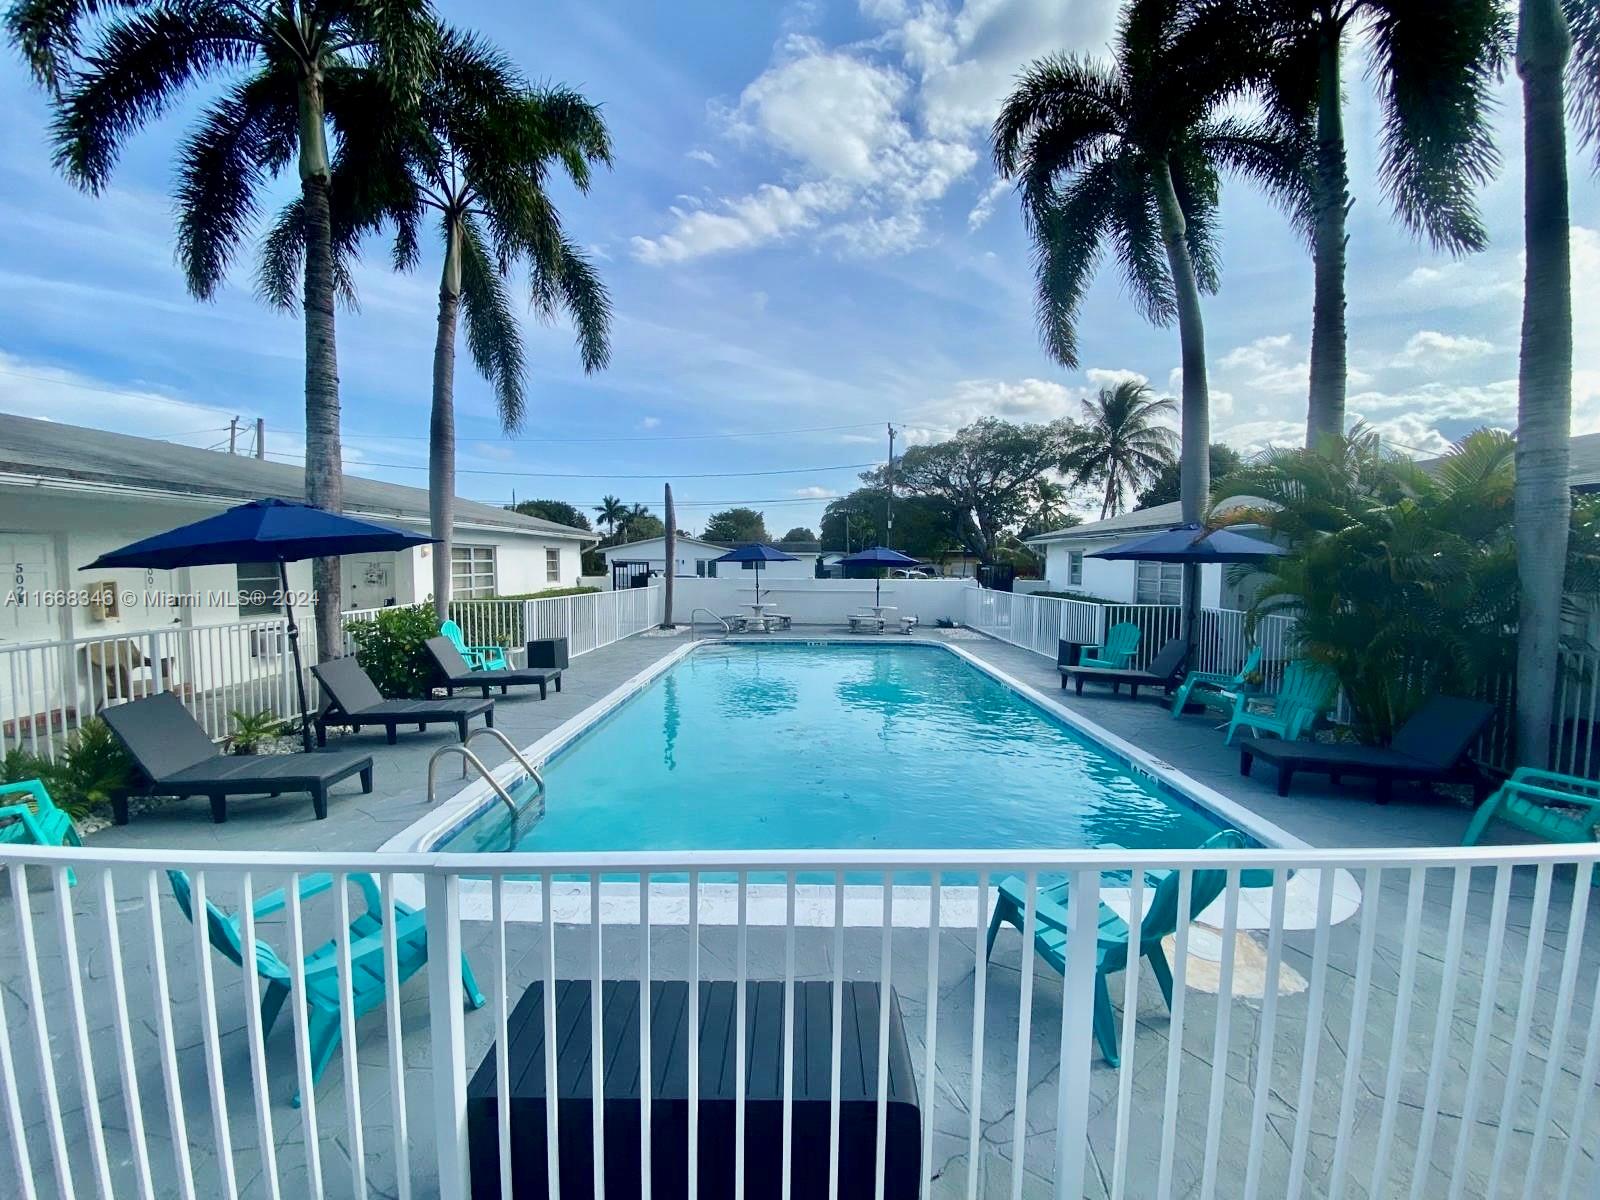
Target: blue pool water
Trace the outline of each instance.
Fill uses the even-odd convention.
[[[546,765],[546,813],[529,828],[516,828],[503,806],[495,803],[448,840],[450,850],[530,851],[1083,848],[1112,843],[1130,848],[1193,847],[1217,830],[1218,824],[1115,756],[957,656],[937,647],[781,643],[708,646],[692,652],[572,742]]]

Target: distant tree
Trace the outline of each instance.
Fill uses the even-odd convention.
[[[899,494],[895,501],[895,549],[924,561],[936,562],[961,548],[954,515],[947,504],[935,498]],[[824,550],[849,553],[884,543],[885,491],[878,487],[864,487],[828,504],[822,521],[819,539]]]
[[[1065,506],[1069,489],[1063,484],[1042,475],[1034,481],[1033,494],[1034,507],[1028,523],[1044,530],[1062,527],[1069,522]]]
[[[540,518],[586,531],[591,531],[592,527],[587,516],[575,506],[565,501],[546,499],[533,499],[519,502],[512,507],[512,511],[528,516]]]
[[[812,530],[806,527],[795,527],[787,531],[780,540],[786,542],[817,542],[817,536]]]
[[[1136,511],[1162,504],[1174,502],[1180,500],[1180,467],[1175,461],[1165,467],[1151,484],[1138,494],[1134,507]],[[1216,483],[1244,466],[1244,457],[1227,444],[1212,442],[1209,449],[1210,474],[1214,489]]]
[[[1075,426],[1064,420],[1046,424],[1019,425],[985,417],[942,443],[911,447],[895,464],[895,486],[910,495],[943,502],[955,519],[955,530],[962,543],[985,563],[993,562],[1002,535],[1016,530],[1033,508],[1036,479],[1045,472],[1060,469],[1069,457]],[[882,488],[886,481],[886,469],[878,468],[861,475],[869,485]],[[900,541],[900,522],[896,521],[896,540]]]
[[[634,542],[665,536],[666,527],[662,520],[651,513],[643,506],[636,505],[619,525],[618,532],[614,535],[616,542]]]
[[[605,524],[610,534],[615,534],[618,526],[628,514],[628,508],[619,498],[609,494],[604,497],[599,505],[595,506],[594,510],[600,523]]]
[[[1177,432],[1160,420],[1177,412],[1172,398],[1156,396],[1146,383],[1135,380],[1124,380],[1111,387],[1102,387],[1094,398],[1084,401],[1084,421],[1071,463],[1075,482],[1093,486],[1102,493],[1100,520],[1121,512],[1129,492],[1151,484],[1159,473],[1176,465]]]
[[[707,520],[704,535],[708,540],[739,542],[769,542],[770,538],[765,526],[763,514],[747,507],[734,507],[714,514]]]

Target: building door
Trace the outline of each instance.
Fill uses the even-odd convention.
[[[3,566],[5,595],[4,603],[0,605],[0,642],[34,642],[55,640],[60,637],[60,609],[40,603],[40,593],[56,588],[56,577],[53,548],[49,536],[0,532],[0,562]]]

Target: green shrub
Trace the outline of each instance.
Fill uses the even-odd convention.
[[[346,628],[355,646],[355,658],[386,698],[421,698],[427,696],[434,670],[423,646],[427,639],[439,635],[439,621],[430,602],[413,606],[382,609],[373,618],[348,622]]]
[[[227,739],[227,744],[232,753],[239,755],[253,755],[262,744],[277,736],[284,723],[279,717],[267,710],[250,713],[234,708],[229,715],[233,731]]]
[[[80,730],[70,735],[54,760],[21,748],[10,749],[0,761],[0,780],[7,783],[36,778],[41,779],[54,802],[77,821],[108,805],[113,792],[126,785],[132,772],[132,764],[107,725],[97,718],[86,722]]]
[[[1077,592],[1067,591],[1041,590],[1026,593],[1035,596],[1054,598],[1107,605],[1115,603],[1105,598]]]
[[[597,592],[602,589],[591,586],[574,586],[572,587],[557,587],[535,592],[514,594],[498,596],[498,600],[514,600],[545,599],[564,596],[585,594]]]

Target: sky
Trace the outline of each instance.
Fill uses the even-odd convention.
[[[1046,51],[1106,52],[1116,16],[1112,0],[804,0],[785,4],[560,0],[535,4],[444,3],[442,15],[495,41],[534,82],[569,84],[603,106],[616,159],[583,196],[562,181],[552,190],[569,233],[590,251],[616,309],[610,368],[585,377],[567,325],[528,323],[528,417],[516,437],[499,430],[492,393],[461,354],[456,375],[460,494],[493,503],[548,496],[591,508],[606,493],[659,510],[663,482],[673,482],[681,526],[695,533],[715,509],[742,503],[763,511],[771,533],[818,524],[824,505],[887,455],[886,423],[900,430],[898,447],[933,441],[984,415],[1029,422],[1079,415],[1083,397],[1129,373],[1176,394],[1177,332],[1145,324],[1107,263],[1082,308],[1079,371],[1053,364],[1038,343],[1027,245],[1015,196],[991,168],[985,133],[1019,68]],[[11,115],[0,143],[0,410],[208,446],[225,444],[229,418],[265,419],[268,455],[297,462],[303,450],[303,337],[299,323],[257,301],[249,250],[214,303],[190,299],[173,259],[172,157],[202,98],[192,95],[132,139],[103,195],[81,194],[51,167],[47,107],[13,54],[0,63],[0,103]],[[1430,455],[1478,425],[1514,426],[1521,285],[1520,101],[1513,77],[1501,86],[1495,121],[1504,164],[1481,198],[1491,246],[1458,260],[1419,244],[1393,221],[1376,180],[1379,112],[1358,49],[1346,71],[1353,193],[1349,251],[1350,409],[1404,450]],[[1214,437],[1247,451],[1303,436],[1312,272],[1303,241],[1247,182],[1230,181],[1222,196],[1223,287],[1205,301]],[[369,243],[356,274],[360,309],[337,316],[346,470],[423,487],[440,254],[428,242],[414,272],[392,273],[384,244]],[[1592,152],[1572,151],[1575,335],[1574,432],[1600,432],[1600,197]],[[292,180],[268,192],[272,212]]]

